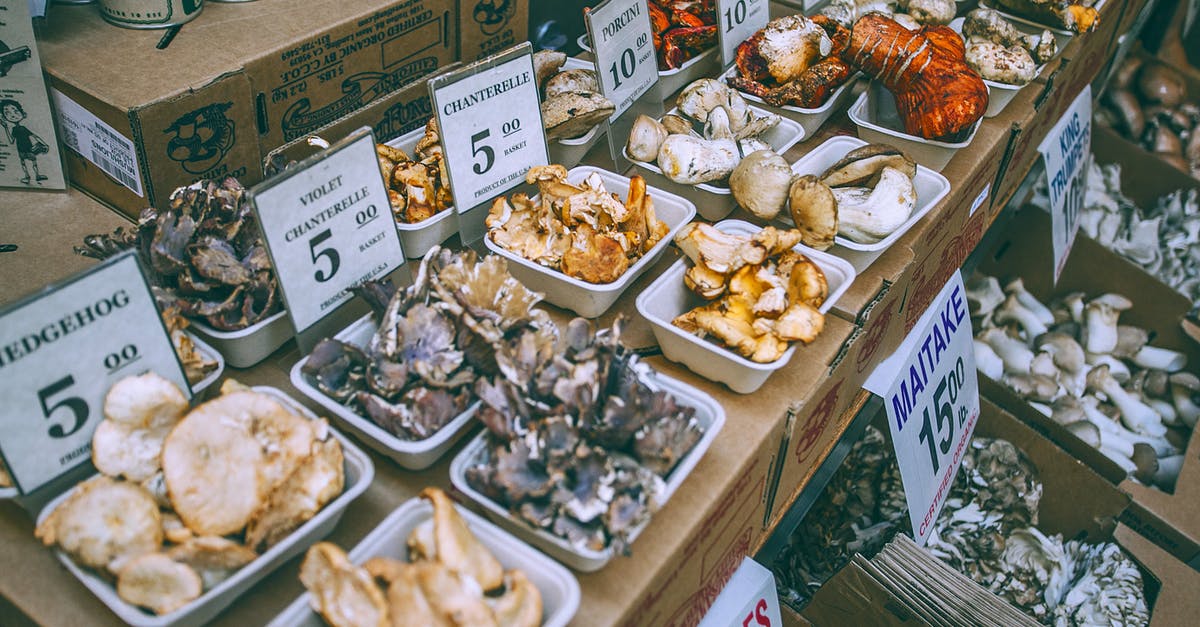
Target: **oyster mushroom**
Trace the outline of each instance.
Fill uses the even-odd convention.
[[[832,247],[839,229],[838,218],[838,202],[831,189],[812,174],[795,178],[788,191],[788,205],[792,220],[801,234],[801,242],[817,250],[825,251]]]
[[[1180,371],[1186,364],[1186,355],[1177,351],[1147,345],[1143,345],[1132,357],[1135,364],[1144,368],[1162,370],[1170,373]]]
[[[749,211],[757,217],[767,220],[774,219],[788,202],[793,174],[790,166],[784,158],[773,151],[761,150],[748,155],[739,162],[730,175],[729,184],[732,195],[738,204]]]
[[[881,169],[879,182],[873,189],[861,188],[836,188],[832,190],[837,201],[839,234],[859,243],[875,243],[889,236],[907,221],[916,206],[917,194],[911,178],[901,171],[889,166]]]

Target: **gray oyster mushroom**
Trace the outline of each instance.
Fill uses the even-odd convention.
[[[652,386],[653,373],[619,342],[621,319],[610,328],[594,332],[586,320],[577,318],[568,325],[559,351],[538,352],[541,358],[527,361],[520,373],[479,380],[474,386],[482,403],[478,416],[487,428],[487,454],[465,471],[468,483],[481,494],[507,508],[514,518],[562,538],[576,548],[598,551],[608,548],[627,555],[632,537],[649,522],[652,513],[660,507],[667,477],[704,435],[692,408],[679,405],[673,396]],[[498,360],[523,361],[504,354],[521,349],[523,342],[497,345]],[[537,333],[532,328],[520,333]]]
[[[397,291],[387,284],[372,282],[354,288],[372,307],[380,326],[364,348],[330,338],[319,341],[300,371],[319,391],[352,408],[399,439],[419,441],[431,437],[476,401],[476,380],[516,373],[528,353],[544,354],[553,348],[556,333],[545,311],[534,308],[542,296],[527,290],[509,274],[503,258],[490,256],[481,261],[472,252],[454,253],[435,246],[422,260],[413,286]],[[516,331],[524,331],[515,356],[510,357],[509,342]]]

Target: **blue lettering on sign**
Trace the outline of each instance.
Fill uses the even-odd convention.
[[[898,431],[903,429],[917,401],[918,396],[926,389],[930,377],[936,370],[944,353],[949,347],[950,340],[967,315],[960,287],[956,286],[935,319],[933,325],[923,340],[917,353],[917,360],[909,366],[907,376],[902,378],[898,391],[890,399]]]

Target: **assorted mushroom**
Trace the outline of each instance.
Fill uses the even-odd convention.
[[[1048,29],[1037,36],[1022,33],[998,11],[985,8],[976,8],[966,15],[962,27],[962,34],[966,42],[965,58],[968,65],[987,80],[1010,85],[1024,85],[1036,78],[1040,67],[1055,57],[1058,52],[1057,40]]]
[[[640,258],[651,251],[669,232],[669,226],[658,219],[644,179],[636,175],[630,178],[627,198],[623,201],[607,190],[600,175],[594,172],[578,185],[567,182],[567,169],[560,165],[534,166],[526,173],[526,182],[537,185],[540,193],[534,199],[523,193],[495,199],[486,218],[487,236],[492,242],[514,254],[572,277],[595,285],[615,282]]]
[[[567,58],[564,52],[541,50],[532,55],[541,101],[541,111],[547,140],[573,139],[584,135],[608,119],[615,111],[615,105],[601,94],[601,87],[594,70],[586,69],[561,69]]]
[[[82,247],[74,247],[78,254],[98,259],[105,259],[125,249],[136,249],[161,309],[174,308],[185,316],[203,321],[217,330],[233,331],[247,328],[282,310],[282,303],[273,269],[257,222],[246,196],[246,190],[236,179],[227,178],[221,181],[206,180],[173,191],[163,212],[150,207],[142,211],[136,226],[129,231],[120,226],[113,233],[86,236]]]
[[[955,16],[957,7],[953,0],[834,0],[820,10],[819,15],[830,19],[848,29],[860,18],[872,12],[886,15],[905,25],[911,30],[917,30],[922,25],[948,24]]]
[[[1102,106],[1096,117],[1099,123],[1110,126],[1146,150],[1155,154],[1191,176],[1200,179],[1200,104],[1196,100],[1200,94],[1187,94],[1187,84],[1179,71],[1160,61],[1130,55],[1116,71],[1102,100]]]
[[[1192,400],[1200,383],[1194,375],[1183,371],[1187,359],[1182,353],[1148,344],[1150,335],[1145,329],[1119,324],[1120,315],[1134,305],[1127,297],[1111,293],[1090,298],[1078,292],[1065,295],[1047,308],[1025,289],[1021,279],[1014,279],[1002,287],[994,277],[974,275],[967,286],[969,308],[976,325],[975,354],[978,371],[1003,384],[1047,416],[1127,471],[1132,479],[1172,492],[1183,460],[1183,450],[1200,413]]]
[[[371,305],[380,326],[364,347],[328,337],[315,346],[300,372],[325,395],[347,405],[398,438],[417,442],[433,436],[476,401],[475,380],[492,376],[511,366],[501,361],[495,349],[511,334],[528,328],[538,340],[552,345],[556,333],[545,311],[534,307],[542,296],[528,290],[509,273],[504,258],[489,255],[481,260],[472,252],[454,253],[436,246],[423,257],[414,284],[396,292],[387,284],[369,283],[355,289]]]
[[[678,316],[672,321],[675,326],[702,337],[710,337],[742,356],[759,363],[770,363],[783,357],[790,341],[812,342],[824,327],[824,317],[819,308],[828,296],[828,285],[824,274],[818,265],[793,248],[802,240],[797,230],[782,231],[769,226],[749,236],[725,233],[706,223],[691,223],[683,228],[675,238],[676,243],[692,263],[684,275],[685,286],[708,302]]]
[[[941,513],[931,529],[925,550],[1045,625],[1147,625],[1149,617],[1142,577],[1136,563],[1112,542],[1091,543],[1043,533],[1037,528],[1043,487],[1036,468],[1020,450],[1006,440],[975,437],[967,451]],[[794,606],[804,606],[821,585],[852,560],[855,554],[873,555],[896,534],[909,533],[909,515],[893,447],[879,430],[869,426],[773,564],[781,597]]]
[[[149,373],[119,380],[104,397],[103,417],[92,438],[92,461],[101,474],[77,486],[36,527],[36,537],[48,546],[56,546],[79,564],[114,579],[117,594],[122,600],[161,616],[180,609],[287,537],[341,493],[345,482],[342,449],[323,420],[309,420],[275,398],[226,380],[220,397],[191,409],[179,387],[157,375]]]
[[[736,73],[727,78],[728,84],[739,91],[759,97],[769,105],[779,107],[819,108],[827,101],[831,94],[848,81],[853,73],[848,64],[839,56],[846,43],[844,36],[834,43],[824,26],[832,23],[828,17],[818,16],[810,19],[802,15],[792,15],[774,19],[738,47],[736,57]]]
[[[485,452],[466,468],[466,482],[483,496],[506,508],[514,519],[558,537],[577,550],[629,552],[629,545],[660,505],[667,479],[682,459],[697,445],[704,433],[692,407],[679,404],[673,395],[654,386],[654,372],[619,342],[623,321],[618,319],[611,328],[594,331],[588,321],[577,317],[565,327],[562,347],[542,342],[532,331],[523,331],[497,350],[497,358],[511,365],[501,377],[475,385],[483,404],[477,417],[487,426]]]
[[[543,608],[541,592],[520,569],[505,570],[497,558],[474,534],[448,495],[438,488],[425,488],[419,496],[433,505],[433,516],[414,528],[406,540],[408,560],[376,556],[359,565],[353,564],[342,549],[330,542],[319,542],[308,549],[300,568],[300,579],[307,590],[311,607],[332,627],[362,627],[459,625],[507,627],[536,627],[542,623]]]
[[[678,97],[676,110],[659,120],[640,114],[634,123],[625,149],[631,159],[646,163],[656,163],[665,177],[674,182],[687,185],[708,184],[723,185],[745,154],[771,147],[759,137],[774,127],[781,121],[778,115],[753,109],[740,93],[716,79],[701,79],[686,86]]]
[[[376,150],[381,172],[388,189],[389,204],[397,222],[407,224],[418,223],[452,207],[453,203],[447,167],[444,160],[436,118],[432,116],[426,124],[424,135],[415,146],[414,154],[410,156],[399,148],[379,143]]]
[[[795,176],[781,156],[765,151],[752,154],[737,167],[731,177],[731,190],[739,204],[760,218],[773,220],[786,205],[793,223],[800,233],[804,244],[818,250],[828,250],[839,235],[857,243],[872,244],[887,238],[907,222],[916,208],[917,194],[915,185],[916,163],[903,152],[886,144],[869,144],[851,151],[819,175]]]
[[[1095,8],[1096,0],[996,0],[993,6],[1019,16],[1058,28],[1083,33],[1094,30],[1099,22],[1099,11]]]

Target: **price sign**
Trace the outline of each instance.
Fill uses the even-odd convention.
[[[327,320],[333,322],[346,316],[330,317],[353,298],[347,288],[368,280],[385,277],[403,265],[405,261],[376,156],[374,135],[365,127],[325,151],[252,188],[250,198],[256,212],[301,349],[306,352],[331,324],[316,325]]]
[[[727,67],[734,62],[738,46],[766,26],[770,19],[769,13],[768,0],[717,0],[718,24],[718,36],[720,43],[722,59],[722,67]]]
[[[609,0],[585,12],[585,19],[596,62],[603,94],[617,106],[613,117],[618,117],[653,86],[658,78],[657,62],[652,41],[652,30],[646,0]]]
[[[970,440],[979,415],[979,400],[973,348],[973,336],[961,274],[956,272],[898,350],[869,377],[866,388],[884,398],[892,440],[899,465],[916,543],[923,545],[944,503]]]
[[[777,592],[773,575],[771,571],[747,556],[732,576],[700,622],[698,627],[780,627],[782,623]]]
[[[1086,180],[1090,159],[1092,107],[1091,88],[1088,84],[1047,135],[1039,147],[1049,185],[1050,209],[1052,220],[1052,235],[1054,259],[1054,282],[1058,280],[1068,258],[1079,226],[1078,218],[1086,193]]]
[[[190,397],[190,388],[135,254],[131,251],[0,311],[0,452],[20,492],[27,494],[90,459],[92,433],[102,418],[103,398],[117,380],[151,370],[174,382]]]
[[[461,238],[464,244],[476,243],[484,234],[484,222],[490,200],[523,183],[526,172],[533,166],[547,164],[549,160],[541,114],[537,82],[534,73],[530,44],[525,42],[506,51],[430,80],[428,86],[439,126],[456,209],[459,213]]]

